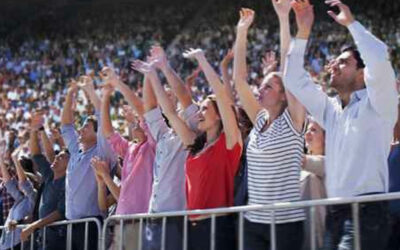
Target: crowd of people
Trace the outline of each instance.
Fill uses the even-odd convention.
[[[194,2],[154,6],[150,4],[118,5],[101,4],[94,10],[84,5],[78,13],[71,7],[40,11],[20,27],[22,16],[3,26],[1,33],[8,33],[0,42],[0,166],[1,170],[0,199],[3,229],[0,241],[0,249],[17,248],[34,234],[35,248],[44,249],[42,238],[46,238],[45,249],[65,249],[66,227],[49,227],[45,236],[42,227],[56,221],[96,217],[101,221],[108,216],[228,207],[236,205],[267,205],[272,203],[336,197],[350,197],[400,191],[398,101],[399,83],[395,75],[400,69],[400,34],[395,25],[400,19],[392,15],[400,7],[398,2],[381,1],[379,14],[369,2],[347,5],[338,0],[329,0],[311,5],[308,0],[273,0],[248,8],[241,8],[237,22],[238,4],[220,1],[210,4]],[[309,249],[309,217],[303,208],[276,210],[272,219],[271,210],[249,211],[244,214],[244,250],[269,249],[271,243],[270,232],[272,220],[276,223],[276,249]],[[399,249],[400,205],[395,202],[377,202],[360,206],[361,249]],[[343,205],[316,208],[316,241],[319,249],[351,249],[354,239],[351,206]],[[147,219],[142,229],[137,221],[125,223],[122,236],[119,230],[110,231],[109,248],[136,249],[140,237],[144,249],[161,249],[163,220]],[[210,249],[211,215],[188,216],[188,249]],[[237,249],[237,218],[228,213],[216,217],[215,249]],[[174,216],[166,221],[165,249],[182,249],[184,219]],[[75,224],[72,229],[72,249],[84,249],[85,224]],[[97,249],[97,232],[95,226],[90,224],[88,248]]]

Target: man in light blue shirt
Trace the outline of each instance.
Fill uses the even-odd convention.
[[[102,127],[97,124],[100,119],[99,114],[100,104],[100,100],[95,92],[93,81],[88,77],[85,76],[80,78],[79,86],[83,89],[96,109],[96,116],[89,116],[77,132],[74,127],[73,102],[78,89],[78,84],[75,82],[71,82],[67,94],[66,99],[62,113],[61,128],[63,138],[70,153],[70,160],[67,168],[66,189],[66,218],[71,220],[89,217],[95,217],[102,218],[103,215],[98,205],[97,188],[97,183],[95,178],[95,174],[90,164],[90,160],[96,156],[113,164],[115,160],[113,154],[101,132],[97,129]],[[77,224],[73,229],[73,247],[78,249],[83,248],[84,224]],[[94,227],[89,227],[89,249],[97,249],[97,230],[94,224],[89,224]]]
[[[293,3],[298,27],[297,37],[293,40],[287,57],[284,78],[285,87],[295,95],[317,121],[326,130],[326,185],[328,197],[349,197],[377,193],[384,193],[388,191],[388,171],[387,160],[389,153],[393,130],[397,117],[397,93],[395,87],[395,75],[389,59],[387,46],[375,37],[358,22],[354,20],[353,16],[349,8],[338,0],[327,0],[326,3],[333,7],[338,7],[341,12],[337,15],[331,11],[327,13],[338,23],[348,28],[358,48],[348,48],[342,51],[341,55],[329,64],[330,84],[338,91],[338,96],[330,99],[317,85],[313,83],[310,76],[303,68],[304,60],[304,53],[313,22],[313,8],[306,3]],[[361,249],[384,249],[388,234],[388,212],[387,203],[383,202],[360,204],[361,242]],[[333,206],[328,209],[325,249],[353,249],[353,225],[350,206]]]

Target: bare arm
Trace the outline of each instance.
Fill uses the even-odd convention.
[[[18,158],[19,153],[20,151],[20,149],[18,147],[12,154],[12,159],[16,168],[17,175],[19,182],[24,182],[26,179],[26,175],[22,167]]]
[[[58,210],[56,210],[49,214],[45,217],[34,222],[28,225],[22,231],[20,237],[22,241],[24,241],[28,240],[29,236],[37,229],[40,229],[50,224],[59,220],[63,219],[63,217]]]
[[[100,116],[102,120],[101,122],[102,126],[103,126],[102,131],[105,137],[106,138],[107,138],[111,137],[114,132],[110,116],[110,97],[113,91],[112,87],[108,86],[103,87],[103,92],[101,106],[101,116]]]
[[[154,68],[149,64],[139,61],[135,61],[132,66],[136,70],[145,74],[149,77],[155,94],[159,104],[162,108],[163,112],[167,117],[171,125],[181,139],[184,145],[188,146],[193,144],[196,136],[194,132],[190,130],[190,129],[187,125],[178,115],[173,104],[167,95],[160,81]]]
[[[192,103],[192,98],[191,94],[187,89],[184,84],[183,80],[179,77],[176,71],[169,65],[165,52],[162,47],[158,46],[154,46],[151,50],[151,56],[150,60],[154,62],[154,66],[160,69],[165,76],[168,82],[179,101],[184,109],[188,108]]]
[[[0,157],[1,157],[0,161],[0,165],[2,176],[3,181],[4,183],[9,181],[11,178],[11,177],[4,162],[6,151],[6,146],[5,141],[1,141],[0,144]]]
[[[40,135],[43,147],[44,147],[45,155],[49,162],[53,162],[55,157],[55,153],[51,142],[50,141],[45,131],[39,131]]]
[[[81,76],[78,85],[81,89],[82,88],[88,97],[90,101],[93,105],[96,111],[100,111],[100,107],[101,101],[99,97],[96,93],[94,85],[93,80],[90,76]]]
[[[222,79],[226,92],[233,103],[235,103],[235,100],[234,91],[231,81],[232,83],[232,78],[230,74],[229,73],[229,64],[233,59],[234,55],[232,50],[229,50],[228,52],[223,59],[220,64],[220,70],[222,75]]]
[[[120,193],[120,187],[115,184],[110,175],[110,169],[108,165],[105,161],[101,161],[99,158],[96,157],[92,158],[91,163],[95,171],[95,174],[99,175],[116,200],[118,200]],[[102,200],[102,205],[107,204],[107,199],[103,195]]]
[[[223,125],[226,138],[226,145],[228,149],[232,149],[238,142],[242,146],[242,141],[240,133],[234,111],[232,106],[232,102],[227,93],[217,74],[207,60],[202,50],[198,49],[196,50],[192,50],[187,53],[185,53],[185,57],[191,57],[196,58],[205,75],[207,80],[212,88],[214,93],[216,96],[217,102]]]
[[[275,10],[279,18],[280,30],[280,34],[281,60],[281,72],[284,71],[286,56],[288,52],[290,44],[291,37],[290,32],[289,19],[289,15],[291,8],[291,0],[272,0]],[[302,104],[290,93],[287,89],[285,92],[287,98],[288,104],[288,110],[294,124],[294,126],[297,132],[302,132],[303,128],[306,117],[306,110]]]
[[[262,108],[253,94],[247,82],[247,66],[246,61],[247,41],[247,37],[248,29],[253,21],[254,17],[254,11],[247,9],[242,9],[240,13],[240,20],[237,26],[237,35],[235,44],[234,59],[234,65],[233,76],[236,89],[241,103],[242,103],[243,107],[253,124],[255,123],[256,117],[259,112]]]
[[[155,94],[151,85],[151,81],[150,81],[149,77],[145,76],[144,80],[143,91],[144,108],[144,112],[148,112],[148,111],[152,110],[157,107],[157,100]]]

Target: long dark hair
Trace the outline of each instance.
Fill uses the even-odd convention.
[[[195,155],[201,151],[204,147],[207,141],[207,134],[206,132],[202,132],[196,137],[194,142],[192,145],[188,146],[188,149],[191,155]],[[207,96],[207,99],[210,100],[218,115],[220,118],[220,112],[217,104],[216,97],[215,95],[211,95]],[[221,119],[219,123],[219,127],[218,136],[223,130],[223,124]],[[236,123],[238,123],[237,114],[234,106],[232,104],[232,109],[234,113],[236,119]]]
[[[207,141],[207,134],[206,132],[202,132],[196,137],[194,142],[193,144],[188,146],[189,151],[191,155],[195,155],[201,151],[204,147]],[[216,99],[215,95],[210,95],[205,98],[209,100],[210,100],[218,115],[219,117],[220,115],[220,114]],[[218,134],[220,134],[223,129],[223,125],[221,120],[220,119],[219,130]]]

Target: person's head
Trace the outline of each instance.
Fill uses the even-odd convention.
[[[245,140],[253,127],[253,125],[245,110],[243,108],[239,107],[237,109],[238,118],[238,122],[239,128],[240,129],[243,141],[245,141]]]
[[[337,90],[339,94],[343,93],[347,93],[364,88],[365,87],[364,80],[364,71],[365,65],[358,50],[353,47],[345,47],[337,58],[329,64],[328,71],[330,74],[330,82],[331,86]]]
[[[209,95],[208,97],[203,100],[200,106],[200,112],[199,119],[198,128],[200,132],[206,132],[213,129],[218,128],[221,132],[222,128],[222,123],[217,103],[216,99],[214,95]]]
[[[78,138],[79,143],[84,147],[90,146],[95,143],[96,143],[97,139],[97,120],[95,116],[89,116],[78,130],[79,137]]]
[[[308,125],[307,130],[305,134],[305,141],[307,150],[309,154],[324,154],[325,144],[325,133],[323,129],[319,126],[317,122],[311,119]]]
[[[258,90],[258,100],[261,106],[269,110],[273,109],[284,110],[287,105],[287,101],[283,84],[282,77],[281,73],[277,72],[272,72],[265,76]]]
[[[52,164],[51,163],[51,167],[52,171],[56,174],[63,175],[67,172],[66,171],[69,161],[70,157],[70,155],[68,151],[69,150],[63,149],[56,155]]]

